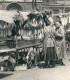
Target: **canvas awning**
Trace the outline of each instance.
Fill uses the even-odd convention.
[[[23,11],[19,12],[22,14],[24,20],[27,20],[28,19],[28,15],[32,12],[21,12]]]
[[[28,19],[28,15],[31,14],[36,14],[34,15],[38,14],[41,14],[41,12],[36,12],[38,11],[34,12],[24,12],[20,11],[20,12],[22,15],[24,20],[27,20]]]
[[[17,11],[10,11],[4,10],[0,10],[0,20],[2,20],[8,23],[14,23],[15,16],[16,17],[19,15]]]

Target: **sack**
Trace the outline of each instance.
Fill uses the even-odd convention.
[[[2,65],[1,67],[1,71],[4,71],[4,67]]]
[[[16,66],[15,69],[16,71],[21,70],[27,70],[27,66],[28,65],[24,64],[21,66]]]
[[[16,62],[17,61],[13,58],[11,57],[10,56],[8,60],[10,61],[10,62],[15,64]]]

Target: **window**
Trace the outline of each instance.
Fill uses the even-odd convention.
[[[53,13],[56,14],[60,13],[59,12],[59,9],[53,9]]]

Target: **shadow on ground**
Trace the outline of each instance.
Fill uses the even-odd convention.
[[[45,68],[45,66],[46,66],[44,62],[40,62],[38,65],[39,68]]]
[[[41,61],[43,62],[39,62],[38,67],[41,68],[46,68],[46,66],[45,62]],[[56,64],[54,65],[60,65],[61,63],[62,62],[57,60],[53,62]]]
[[[9,74],[3,73],[5,74],[1,73],[0,74],[0,79],[13,75],[14,74]]]

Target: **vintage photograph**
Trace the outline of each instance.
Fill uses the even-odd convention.
[[[0,0],[0,80],[70,80],[70,0]]]

